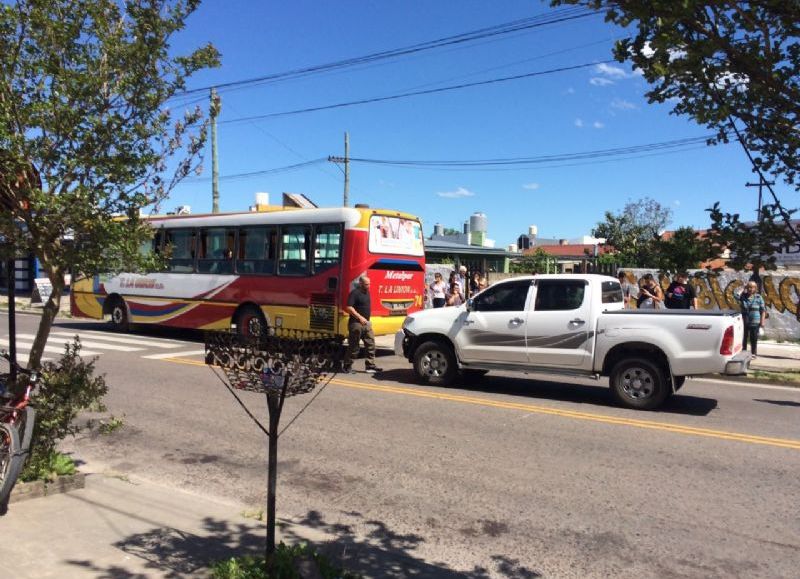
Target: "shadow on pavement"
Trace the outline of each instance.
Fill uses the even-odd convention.
[[[757,399],[753,399],[753,401],[765,403],[774,405],[792,407],[800,407],[800,402],[784,400],[779,400]]]
[[[535,579],[542,575],[521,565],[518,560],[503,555],[491,556],[489,567],[476,567],[470,571],[456,571],[441,563],[427,562],[414,555],[413,551],[425,540],[421,536],[414,534],[402,535],[393,531],[380,521],[368,520],[359,523],[359,527],[369,529],[365,538],[358,538],[350,525],[328,524],[317,511],[311,511],[301,520],[294,523],[299,527],[321,531],[336,538],[330,541],[312,546],[324,553],[336,564],[369,577],[392,578],[424,577],[434,579],[487,579],[491,577],[505,577],[519,579]],[[114,547],[145,562],[146,569],[168,577],[204,576],[212,563],[236,556],[262,555],[265,542],[264,530],[208,518],[203,521],[203,529],[208,535],[201,536],[167,527],[157,528],[147,532],[135,534],[115,543]],[[151,575],[132,571],[120,565],[101,566],[89,560],[68,560],[70,565],[92,572],[93,576],[103,579],[145,579]],[[289,542],[307,542],[292,524],[281,530],[282,537]],[[361,517],[358,513],[348,513],[349,516]]]
[[[540,573],[520,565],[518,560],[502,555],[491,556],[489,567],[476,567],[470,571],[457,571],[442,563],[427,562],[415,556],[412,552],[425,540],[417,534],[399,534],[390,529],[382,521],[364,520],[359,522],[359,527],[368,529],[366,539],[359,539],[349,525],[333,524],[326,523],[318,511],[309,511],[303,519],[297,522],[300,526],[315,529],[336,536],[335,540],[325,545],[316,546],[345,569],[361,573],[367,577],[394,579],[414,577],[437,579],[487,579],[491,577],[505,577],[519,579],[533,579],[541,577]],[[349,516],[361,518],[361,514],[350,512]]]
[[[614,401],[605,379],[596,386],[561,382],[535,377],[522,378],[494,375],[490,373],[485,376],[458,379],[453,388],[470,392],[481,392],[521,397],[532,399],[549,400],[616,408],[620,408]],[[671,397],[655,412],[697,416],[705,416],[717,407],[717,399],[686,395],[681,391]],[[411,369],[393,369],[374,375],[377,381],[390,381],[410,385],[420,386]],[[630,412],[641,413],[632,409]]]

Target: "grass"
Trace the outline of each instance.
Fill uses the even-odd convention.
[[[756,369],[751,368],[749,376],[762,381],[781,383],[800,386],[800,370],[794,371],[786,371],[782,372]]]
[[[42,480],[48,482],[52,482],[59,476],[74,475],[77,471],[76,465],[70,456],[58,452],[54,452],[49,456],[47,461],[36,468],[26,468],[21,478],[24,482],[28,482],[36,480]]]
[[[300,579],[300,575],[296,568],[299,560],[305,559],[316,564],[321,576],[325,579],[361,579],[361,576],[334,566],[325,556],[318,553],[307,544],[301,544],[290,546],[281,543],[277,546],[268,571],[264,557],[255,557],[249,556],[233,558],[213,564],[211,576],[215,579]]]
[[[101,434],[111,434],[116,431],[120,429],[124,426],[124,417],[117,417],[112,415],[107,419],[101,420],[98,429]]]

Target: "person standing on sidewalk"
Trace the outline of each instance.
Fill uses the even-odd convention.
[[[666,296],[664,301],[665,305],[668,309],[697,309],[697,299],[693,288],[688,282],[688,274],[685,272],[678,272],[673,281],[666,290]]]
[[[758,290],[758,284],[754,281],[749,281],[746,286],[745,290],[740,294],[739,299],[744,322],[744,329],[743,350],[747,350],[748,340],[750,341],[752,357],[756,359],[757,349],[757,342],[759,334],[759,330],[764,327],[766,309],[764,300]]]
[[[348,297],[346,312],[349,316],[348,329],[348,347],[345,354],[344,373],[356,373],[352,366],[354,358],[358,357],[362,339],[366,350],[365,370],[369,373],[381,372],[383,370],[376,365],[375,359],[376,349],[374,332],[370,321],[371,311],[371,300],[369,290],[371,281],[365,274],[359,278],[357,287],[352,290]]]

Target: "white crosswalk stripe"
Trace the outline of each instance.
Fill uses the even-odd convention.
[[[33,345],[32,342],[21,341],[17,340],[16,344],[18,351],[29,352]],[[64,346],[59,347],[52,345],[49,342],[44,348],[44,352],[51,352],[60,354],[64,352]],[[100,352],[81,349],[81,356],[99,356]],[[8,347],[9,343],[7,339],[0,338],[0,346]]]
[[[141,351],[145,349],[144,347],[138,347],[126,346],[118,344],[113,344],[90,340],[80,339],[81,345],[86,347],[99,349],[100,350],[108,350],[126,352],[130,352]],[[48,344],[55,343],[71,343],[74,336],[71,336],[66,339],[62,337],[60,342],[58,336],[54,337],[51,335],[48,340]],[[29,334],[18,334],[18,338],[29,339],[34,339],[36,336]]]
[[[122,337],[115,335],[108,335],[102,332],[84,331],[77,332],[59,331],[51,331],[50,336],[72,338],[77,334],[83,342],[84,337],[101,340],[105,342],[109,342],[134,345],[162,349],[169,349],[181,347],[183,343],[169,340],[148,338],[143,336],[139,338],[129,337]]]
[[[158,354],[141,356],[144,358],[149,359],[163,359],[184,357],[200,355],[204,355],[206,350],[191,350],[193,351],[175,352],[160,353]]]

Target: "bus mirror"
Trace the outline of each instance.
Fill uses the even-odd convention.
[[[329,291],[333,291],[337,289],[338,285],[338,278],[334,277],[330,277],[327,284],[328,288]]]

